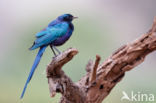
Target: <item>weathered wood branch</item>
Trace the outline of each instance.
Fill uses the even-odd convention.
[[[47,66],[47,75],[49,86],[51,96],[54,97],[57,92],[62,94],[62,96],[60,100],[60,103],[101,103],[104,99],[111,91],[114,86],[124,77],[126,71],[128,71],[132,69],[144,61],[145,57],[150,53],[156,50],[156,19],[155,17],[154,22],[152,28],[145,34],[143,35],[139,38],[134,41],[123,46],[116,51],[106,60],[100,65],[99,66],[100,57],[96,55],[96,59],[95,62],[91,61],[90,60],[86,67],[87,74],[83,77],[76,83],[72,82],[72,80],[64,73],[62,69],[61,69],[63,65],[71,60],[78,52],[76,49],[71,48],[65,51],[53,59],[51,63]]]

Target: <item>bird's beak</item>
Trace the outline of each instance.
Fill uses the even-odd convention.
[[[73,19],[77,19],[79,17],[73,17]]]

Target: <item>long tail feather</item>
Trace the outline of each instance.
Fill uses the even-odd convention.
[[[39,63],[44,51],[45,51],[45,50],[47,46],[43,46],[45,47],[41,47],[40,50],[39,50],[34,62],[34,64],[33,64],[30,72],[26,82],[22,93],[20,99],[22,99],[26,90],[27,86],[31,79],[33,75],[35,70]]]

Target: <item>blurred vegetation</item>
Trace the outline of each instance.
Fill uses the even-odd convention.
[[[44,10],[40,9],[38,10],[34,9],[36,6],[34,1],[31,8],[25,8],[19,5],[17,1],[12,4],[20,8],[16,11],[21,10],[23,14],[10,14],[11,16],[10,23],[5,17],[4,22],[9,22],[10,24],[5,31],[10,31],[8,35],[3,39],[2,37],[1,40],[4,46],[1,50],[2,53],[0,59],[0,82],[1,80],[0,89],[0,103],[41,103],[58,103],[61,94],[57,94],[54,98],[50,98],[47,80],[45,72],[46,66],[52,60],[53,54],[50,48],[47,48],[33,77],[27,88],[24,98],[21,102],[19,99],[20,96],[28,75],[38,50],[30,51],[28,49],[32,44],[35,39],[35,34],[47,26],[48,23],[59,15],[68,11],[69,11],[79,17],[79,19],[73,21],[74,27],[75,25],[75,30],[69,41],[65,44],[57,49],[63,51],[70,47],[77,48],[79,52],[77,56],[74,57],[74,59],[64,66],[63,69],[70,78],[75,82],[79,80],[85,73],[85,67],[89,59],[95,60],[95,55],[98,54],[102,57],[101,63],[116,49],[122,44],[130,41],[129,38],[133,38],[134,39],[136,35],[133,36],[129,35],[137,32],[127,31],[122,34],[121,30],[129,30],[122,27],[126,26],[133,28],[133,24],[129,25],[124,22],[129,20],[117,19],[122,17],[125,12],[122,11],[121,14],[116,15],[113,7],[112,6],[114,12],[105,12],[103,15],[103,10],[111,10],[111,7],[103,6],[105,4],[101,1],[97,1],[96,3],[88,1],[84,3],[83,1],[77,2],[75,3],[71,1],[65,5],[59,8],[52,6],[49,8],[43,6]],[[153,66],[155,62],[152,56],[145,62],[148,64],[152,63],[152,65],[140,65],[135,69],[126,74],[126,78],[114,88],[109,96],[105,100],[103,103],[121,103],[120,99],[122,96],[122,91],[132,92],[132,90],[137,92],[141,91],[145,93],[151,92],[156,95],[155,86],[156,86],[155,79],[155,71]],[[30,9],[29,13],[34,15],[24,16],[25,11],[23,10],[29,11],[26,9]],[[110,17],[120,16],[115,20],[119,22],[114,23],[112,18],[108,18]],[[139,28],[138,24],[142,25],[136,21],[136,27]],[[69,4],[73,9],[69,8],[65,9]],[[120,23],[123,24],[119,31]],[[152,70],[147,74],[148,69]],[[56,11],[51,14],[51,10]],[[15,15],[19,18],[16,20]],[[135,16],[135,9],[134,12],[133,16]],[[82,4],[84,7],[80,8]],[[116,29],[114,25],[118,26]],[[135,81],[133,77],[137,78]],[[128,16],[129,12],[126,12]],[[6,51],[3,51],[5,47]],[[31,11],[32,8],[34,11]],[[12,21],[15,19],[16,21]],[[78,5],[75,7],[73,6]]]

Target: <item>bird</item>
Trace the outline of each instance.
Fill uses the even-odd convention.
[[[33,44],[29,49],[30,50],[34,50],[38,48],[40,48],[37,54],[31,69],[28,77],[23,89],[22,93],[20,97],[20,99],[22,99],[25,93],[27,86],[31,79],[35,71],[35,70],[37,67],[44,52],[47,47],[50,46],[51,49],[55,57],[57,56],[54,50],[55,49],[59,54],[61,53],[56,47],[56,46],[60,46],[64,44],[71,36],[74,30],[74,25],[72,23],[73,20],[79,17],[74,17],[73,15],[69,14],[65,14],[58,16],[56,19],[49,23],[47,27],[34,35],[36,36],[36,39]]]
[[[130,102],[130,98],[129,98],[127,93],[124,91],[122,91],[123,95],[123,98],[122,96],[121,101],[125,99],[129,100]]]

